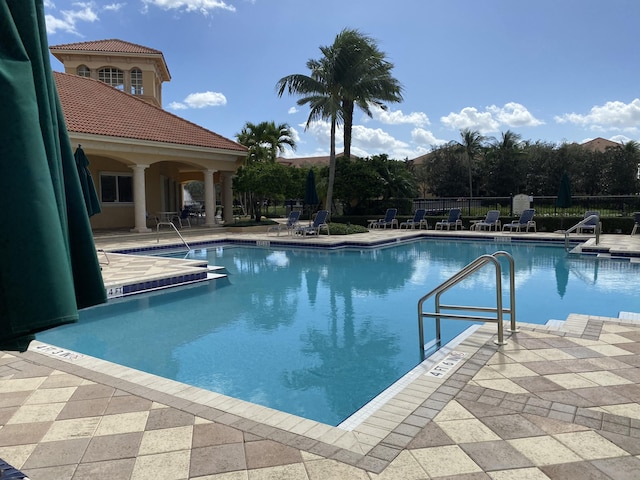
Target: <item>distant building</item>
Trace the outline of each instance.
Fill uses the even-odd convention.
[[[275,160],[279,163],[284,165],[289,166],[300,168],[307,168],[319,166],[320,167],[325,166],[329,166],[330,162],[330,155],[324,156],[305,157],[289,158],[279,157]],[[336,153],[336,158],[342,157],[344,152]],[[351,158],[356,158],[353,154]]]
[[[246,147],[162,109],[162,83],[171,79],[162,52],[119,40],[103,40],[51,46],[49,51],[64,64],[65,73],[53,72],[72,145],[81,145],[90,161],[90,170],[100,198],[102,213],[90,218],[92,229],[128,228],[136,232],[150,231],[149,226],[155,225],[154,218],[157,212],[179,211],[183,204],[183,184],[195,180],[204,182],[206,224],[213,225],[218,208],[215,185],[219,186],[224,221],[232,222],[232,177],[247,155]]]
[[[583,148],[593,151],[604,152],[608,148],[622,147],[623,145],[620,143],[609,140],[599,137],[594,139],[580,144]]]

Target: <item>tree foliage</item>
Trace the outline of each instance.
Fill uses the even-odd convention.
[[[461,133],[463,143],[450,143],[433,149],[425,158],[422,164],[413,166],[416,177],[425,179],[429,184],[428,193],[432,195],[454,197],[468,195],[472,183],[474,195],[489,196],[508,196],[512,194],[524,193],[532,195],[556,195],[561,176],[566,170],[571,178],[574,195],[619,195],[640,193],[640,182],[638,178],[638,170],[640,163],[640,147],[635,141],[619,146],[606,148],[604,152],[590,150],[574,143],[565,143],[558,145],[542,142],[522,141],[520,136],[510,131],[503,132],[500,138],[476,146],[473,156],[472,181],[465,182],[463,176],[469,176],[468,154],[464,147],[465,130]]]
[[[240,133],[236,134],[237,141],[248,148],[247,163],[263,161],[276,161],[278,154],[283,154],[287,146],[295,151],[296,143],[292,136],[291,130],[289,125],[285,123],[276,125],[274,121],[264,121],[257,124],[247,122]]]

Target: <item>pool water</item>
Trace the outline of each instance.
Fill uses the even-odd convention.
[[[191,251],[190,258],[207,259],[209,264],[225,266],[230,276],[226,279],[108,301],[107,305],[82,310],[79,322],[39,334],[38,340],[196,386],[336,426],[420,362],[416,306],[419,298],[481,255],[505,249],[515,257],[516,305],[518,322],[544,323],[551,319],[564,320],[571,312],[616,317],[620,311],[640,312],[640,297],[637,293],[640,265],[626,260],[605,260],[590,256],[570,256],[561,248],[528,244],[496,245],[488,242],[440,241],[424,240],[386,248],[356,250],[284,249],[229,246]],[[443,295],[443,302],[495,307],[495,270],[489,265]],[[443,340],[450,340],[471,325],[465,322],[443,321]],[[426,342],[435,335],[431,320],[425,320]],[[507,306],[509,283],[505,274],[503,284]]]

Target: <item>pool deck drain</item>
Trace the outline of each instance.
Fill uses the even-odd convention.
[[[468,478],[591,478],[632,479],[640,468],[640,323],[634,313],[624,313],[618,319],[576,315],[548,326],[521,325],[521,332],[511,335],[503,348],[493,345],[495,325],[482,326],[451,349],[466,354],[440,378],[426,375],[439,362],[435,356],[376,408],[348,428],[332,427],[85,356],[74,356],[72,352],[39,352],[37,342],[26,354],[5,353],[0,359],[0,458],[35,479],[119,478],[135,480],[149,478],[211,480],[281,478],[320,480],[328,478],[379,479],[435,478],[464,475]],[[640,254],[640,237],[610,239],[618,248],[623,240]],[[368,236],[392,235],[396,232],[374,233]]]

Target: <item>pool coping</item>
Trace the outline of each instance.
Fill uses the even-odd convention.
[[[206,390],[68,350],[34,341],[24,356],[40,364],[127,392],[197,416],[302,450],[380,474],[450,400],[469,394],[467,384],[500,348],[492,341],[496,335],[495,326],[486,324],[475,327],[474,331],[445,346],[400,379],[401,388],[390,387],[369,403],[376,404],[372,411],[352,425],[332,426]],[[542,332],[551,335],[597,339],[603,322],[639,325],[640,319],[621,319],[583,315],[570,315],[566,321],[549,325],[519,324],[520,331]],[[429,376],[428,373],[452,352],[464,353],[464,359],[453,365],[441,376]],[[606,430],[606,422],[618,424],[629,420],[609,413],[586,413],[589,422],[594,422],[594,415],[600,417],[600,427]],[[554,402],[553,407],[542,413],[551,418],[564,406]],[[635,434],[640,436],[640,422],[636,422]],[[504,402],[513,400],[507,393]],[[574,420],[580,425],[580,417]]]

